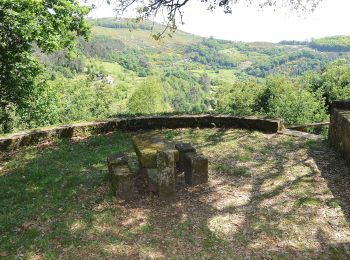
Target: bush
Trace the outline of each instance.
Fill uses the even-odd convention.
[[[345,60],[338,60],[331,63],[326,66],[321,74],[310,72],[304,75],[303,79],[303,83],[310,91],[315,92],[320,92],[325,99],[327,109],[332,101],[342,99],[350,99],[350,67],[349,63]]]
[[[89,80],[88,77],[79,77],[74,80],[68,81],[62,80],[59,82],[55,82],[57,91],[60,93],[58,104],[61,122],[95,119],[96,118],[107,118],[111,113],[110,108],[113,98],[113,86],[94,81]]]
[[[302,88],[294,83],[286,77],[279,76],[268,77],[264,90],[260,95],[257,103],[256,110],[271,117],[284,119],[287,124],[301,124],[324,121],[327,117],[323,99],[320,92],[312,93]]]
[[[257,101],[258,96],[261,91],[262,87],[257,84],[256,81],[249,81],[245,82],[237,82],[230,86],[224,85],[220,86],[217,92],[217,98],[216,111],[223,113],[230,113],[236,115],[251,115],[255,113],[254,109]]]
[[[130,98],[128,102],[128,108],[131,113],[136,114],[150,114],[166,112],[167,110],[167,105],[164,99],[164,92],[163,87],[159,79],[153,78],[146,78],[135,91]]]

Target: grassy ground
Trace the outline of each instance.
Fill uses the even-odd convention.
[[[72,141],[65,141],[28,148],[12,154],[3,154],[0,165],[0,258],[53,259],[97,259],[101,258],[124,259],[152,258],[175,259],[203,259],[254,258],[281,259],[304,258],[345,259],[350,257],[350,176],[349,171],[335,153],[330,150],[326,143],[279,135],[271,135],[240,130],[170,130],[159,133],[171,140],[189,140],[209,158],[209,184],[186,188],[180,177],[177,198],[170,203],[159,202],[156,197],[144,197],[128,203],[115,200],[109,190],[105,162],[107,156],[116,151],[132,151],[129,134],[119,133]]]

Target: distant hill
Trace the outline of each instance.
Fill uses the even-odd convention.
[[[83,63],[92,58],[96,61],[113,63],[113,66],[120,66],[127,71],[133,72],[141,78],[156,73],[163,73],[169,70],[184,70],[195,75],[206,73],[215,81],[231,83],[237,78],[242,79],[252,77],[263,78],[271,74],[284,74],[292,77],[301,75],[310,70],[319,71],[329,62],[339,58],[350,60],[350,54],[344,51],[350,50],[350,36],[338,36],[316,39],[310,42],[302,41],[283,41],[279,43],[259,42],[252,42],[248,43],[206,38],[198,36],[178,30],[173,34],[160,40],[155,40],[152,35],[164,29],[163,25],[157,23],[145,22],[139,23],[133,20],[111,18],[89,19],[92,26],[92,38],[89,42],[81,41],[81,53],[79,62],[66,61],[61,54],[53,55],[49,58],[42,57],[45,63],[62,71],[67,71],[63,68],[67,66],[78,72],[85,70]]]
[[[247,43],[205,38],[188,33],[179,30],[174,34],[159,41],[153,39],[152,34],[160,31],[165,27],[157,23],[146,22],[138,23],[132,20],[110,18],[90,19],[93,26],[93,40],[89,43],[83,43],[83,53],[87,56],[116,61],[128,70],[133,66],[126,65],[127,61],[133,59],[131,56],[143,57],[143,63],[148,63],[150,70],[165,69],[175,66],[197,71],[208,70],[231,70],[233,74],[239,77],[251,76],[256,77],[264,77],[272,73],[280,73],[292,76],[300,75],[308,70],[319,70],[326,63],[339,57],[334,51],[346,50],[347,37],[343,36],[332,37],[314,40],[310,43],[297,41],[283,41],[277,44],[265,42],[255,42]],[[342,59],[348,56],[342,54]],[[327,50],[331,51],[331,53],[324,52]]]
[[[342,35],[344,36],[336,36],[328,37],[317,39],[312,40],[309,45],[310,47],[320,51],[333,52],[350,52],[350,36],[346,36]]]
[[[151,36],[165,29],[163,25],[149,22],[137,23],[133,20],[104,18],[89,20],[92,25],[92,36],[90,41],[80,40],[74,57],[68,58],[65,51],[49,55],[44,54],[37,50],[37,55],[46,66],[43,77],[47,83],[46,94],[33,103],[35,114],[29,118],[26,110],[20,120],[16,117],[17,128],[28,128],[21,122],[27,122],[31,126],[62,123],[80,120],[91,120],[125,114],[170,112],[175,113],[228,112],[237,115],[247,115],[260,114],[282,118],[287,122],[293,124],[321,121],[325,119],[325,109],[333,97],[348,98],[348,77],[336,77],[339,65],[345,71],[350,70],[350,52],[342,52],[348,40],[345,36],[314,40],[310,43],[291,41],[283,41],[279,43],[259,42],[240,42],[201,37],[179,30],[161,40],[156,40]],[[334,82],[332,93],[328,93],[329,85],[327,79],[342,79],[344,83]],[[319,80],[324,77],[326,83],[322,85]],[[340,58],[339,62],[328,64]],[[281,97],[275,99],[275,94]]]

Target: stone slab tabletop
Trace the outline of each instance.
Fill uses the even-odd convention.
[[[132,138],[135,151],[139,158],[142,167],[149,168],[157,168],[157,152],[163,150],[174,150],[174,158],[176,163],[179,159],[179,155],[178,151],[175,147],[175,145],[165,139],[161,134],[152,132],[150,133],[142,133],[133,135]]]

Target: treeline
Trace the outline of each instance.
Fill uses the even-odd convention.
[[[0,133],[48,125],[66,123],[75,121],[101,119],[125,114],[180,113],[229,113],[237,115],[263,115],[283,118],[287,124],[301,124],[327,120],[328,106],[332,100],[350,98],[350,73],[349,56],[345,53],[322,53],[304,48],[293,48],[265,43],[248,44],[240,42],[223,41],[212,38],[185,42],[181,45],[170,45],[158,48],[142,42],[132,48],[121,38],[109,34],[101,36],[95,36],[88,42],[80,40],[75,57],[69,57],[68,50],[49,55],[37,52],[41,62],[46,65],[33,83],[35,91],[21,106],[7,106],[5,111],[0,111],[7,117],[6,126],[1,122]],[[117,23],[110,19],[100,19],[95,22],[110,24]],[[346,59],[329,63],[342,56]]]
[[[200,113],[204,112],[221,113],[228,113],[236,115],[264,115],[274,118],[283,118],[287,124],[302,124],[327,120],[329,104],[336,99],[350,99],[350,63],[345,60],[339,60],[327,65],[321,73],[310,71],[299,77],[293,79],[280,75],[270,76],[261,82],[253,79],[240,81],[230,84],[225,83],[214,86],[213,81],[207,74],[194,75],[189,71],[175,69],[166,71],[162,74],[145,77],[142,81],[126,83],[107,84],[92,78],[88,74],[69,79],[59,76],[54,80],[43,82],[37,82],[41,89],[37,96],[33,95],[26,105],[20,108],[10,108],[12,129],[21,129],[69,122],[74,121],[113,117],[119,114],[149,114],[169,112],[176,113]],[[101,71],[101,68],[96,67],[96,71]]]
[[[317,39],[312,40],[308,46],[319,51],[338,52],[349,52],[350,50],[350,36],[335,36],[331,37],[328,37]]]
[[[271,58],[258,61],[253,64],[244,70],[249,75],[257,77],[262,78],[274,73],[283,73],[287,74],[291,76],[296,76],[301,75],[305,72],[309,70],[319,70],[328,60],[327,58],[318,53],[306,50],[299,50],[301,51],[287,52],[279,51],[276,55],[270,54]],[[282,66],[287,64],[290,66]],[[290,71],[285,71],[288,69]]]
[[[216,111],[225,112],[241,115],[253,115],[260,114],[272,117],[283,118],[287,124],[303,124],[313,122],[319,122],[327,119],[328,115],[329,107],[332,101],[340,99],[350,99],[350,65],[348,61],[344,60],[337,60],[327,65],[321,72],[309,71],[300,77],[292,79],[288,77],[276,75],[267,77],[261,84],[254,80],[240,82],[227,86],[222,86],[218,89],[216,99],[217,102]]]
[[[90,21],[93,25],[102,27],[111,28],[119,28],[134,29],[149,30],[149,31],[153,29],[153,26],[149,23],[140,23],[132,19],[127,19],[129,20],[124,19],[108,18],[101,18],[99,19],[91,19]]]
[[[326,37],[317,39],[313,39],[310,41],[306,41],[286,40],[280,41],[279,44],[286,45],[304,45],[316,50],[320,51],[331,52],[349,52],[350,50],[350,36],[333,36],[331,37]]]
[[[309,41],[305,41],[289,40],[283,40],[279,42],[279,44],[284,45],[297,45],[295,46],[302,45],[308,45],[309,43]]]

